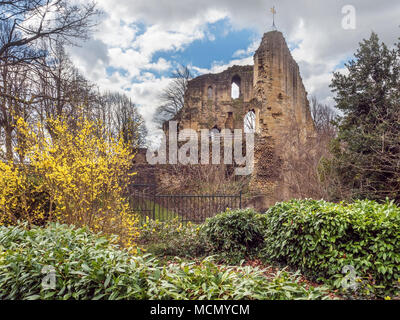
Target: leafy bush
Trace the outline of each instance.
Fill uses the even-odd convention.
[[[232,262],[237,262],[251,254],[262,245],[263,241],[264,225],[262,216],[251,209],[230,211],[229,209],[225,212],[207,220],[202,229],[203,233],[210,243],[214,252],[219,253],[228,260]]]
[[[281,271],[267,278],[265,274],[265,270],[247,266],[231,267],[216,265],[210,256],[198,263],[190,262],[182,262],[169,265],[166,269],[165,277],[161,282],[157,289],[153,290],[156,294],[155,299],[180,299],[203,300],[284,300],[308,299],[311,300],[328,298],[326,289],[322,287],[315,288],[302,283],[298,273],[294,274],[285,271]]]
[[[342,270],[345,265],[353,266],[359,279],[357,281],[364,284],[361,294],[370,294],[374,291],[379,294],[395,293],[398,288],[400,276],[400,209],[392,203],[379,204],[373,201],[360,201],[350,204],[337,204],[311,200],[295,200],[278,204],[266,211],[265,220],[266,231],[265,238],[265,247],[262,251],[262,256],[268,259],[282,262],[300,269],[312,277],[330,283],[339,288],[344,277]]]
[[[127,251],[117,250],[118,247],[105,238],[93,235],[85,228],[77,229],[71,226],[55,224],[45,228],[36,227],[30,230],[19,227],[0,227],[0,299],[112,299],[133,297],[137,299],[146,298],[146,291],[144,275],[152,272],[154,269],[151,261],[146,261],[142,258],[129,255]],[[54,269],[56,282],[55,288],[46,290],[42,285],[42,281],[50,269]]]
[[[35,227],[29,230],[24,227],[0,227],[0,299],[163,299],[319,299],[327,297],[323,288],[309,287],[302,283],[297,274],[282,272],[267,278],[264,274],[265,270],[249,267],[231,267],[217,266],[210,257],[198,263],[187,263],[179,261],[163,268],[150,256],[132,256],[125,250],[121,250],[114,244],[105,238],[93,234],[84,228],[77,229],[71,226],[53,224],[46,228]],[[42,282],[50,269],[54,267],[55,286],[43,287]]]
[[[138,243],[145,246],[148,251],[158,256],[169,256],[187,258],[197,257],[206,255],[210,250],[210,246],[201,231],[202,226],[189,223],[183,224],[176,218],[170,221],[164,222],[157,220],[153,220],[146,217],[146,221],[140,228]]]

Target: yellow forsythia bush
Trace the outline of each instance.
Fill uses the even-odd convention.
[[[12,165],[0,161],[0,225],[7,224],[5,225],[16,224],[18,220],[26,221],[30,224],[42,224],[46,219],[45,215],[47,202],[45,201],[46,194],[37,191],[37,179],[29,173],[29,169],[22,166]]]
[[[40,178],[36,188],[36,192],[46,192],[49,196],[49,207],[46,214],[49,221],[58,221],[79,226],[86,226],[95,232],[101,232],[118,235],[121,243],[134,251],[136,250],[135,240],[138,236],[137,217],[129,211],[128,202],[124,195],[131,176],[130,172],[133,156],[121,139],[114,139],[105,133],[101,123],[88,120],[84,117],[80,117],[75,126],[71,128],[65,119],[60,118],[47,120],[46,124],[38,123],[33,131],[21,118],[17,122],[20,137],[24,137],[24,153],[31,171]],[[3,174],[0,180],[0,187],[8,183],[7,193],[14,194],[24,183],[23,177],[28,173],[10,167],[2,162],[0,169]],[[13,206],[12,201],[7,201],[6,192],[1,191],[0,202],[1,209],[7,212],[9,206]],[[43,214],[43,211],[34,214]]]
[[[19,190],[19,186],[22,186],[21,176],[18,171],[18,169],[14,168],[8,164],[0,161],[0,212],[1,210],[0,219],[0,225],[12,223],[12,211],[16,208],[18,200],[18,196],[21,190]]]

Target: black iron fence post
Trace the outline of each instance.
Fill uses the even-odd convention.
[[[155,222],[156,218],[156,195],[154,191],[152,192],[154,192],[153,197],[153,209],[152,207],[153,219]]]
[[[239,198],[239,209],[242,209],[242,191],[240,191]]]

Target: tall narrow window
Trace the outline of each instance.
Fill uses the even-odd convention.
[[[221,130],[220,132],[220,130],[216,125],[212,130],[211,128],[210,135],[211,141],[213,142],[218,138],[219,138]]]
[[[241,81],[240,77],[236,75],[236,76],[233,77],[231,85],[231,95],[232,99],[238,99],[240,96],[240,87]]]
[[[209,86],[208,89],[208,94],[207,92],[208,96],[208,98],[210,101],[213,97],[213,90],[212,86]]]
[[[244,132],[247,133],[255,133],[256,129],[256,116],[254,110],[251,110],[245,115],[244,120]]]

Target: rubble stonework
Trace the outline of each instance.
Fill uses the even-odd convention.
[[[315,136],[315,129],[311,116],[307,94],[301,78],[299,68],[292,56],[281,32],[273,31],[264,34],[260,46],[254,56],[254,66],[233,66],[218,74],[208,74],[200,76],[190,81],[185,96],[185,106],[181,111],[179,117],[179,129],[191,128],[195,130],[208,129],[244,129],[244,118],[249,111],[253,111],[256,117],[255,124],[256,137],[255,154],[255,168],[251,178],[250,189],[252,193],[258,195],[257,199],[266,207],[280,200],[284,200],[290,197],[290,191],[285,180],[284,164],[290,151],[296,153],[296,146],[287,142],[294,134],[299,135],[302,142]],[[238,99],[234,99],[230,96],[233,81],[240,87],[240,95]]]

